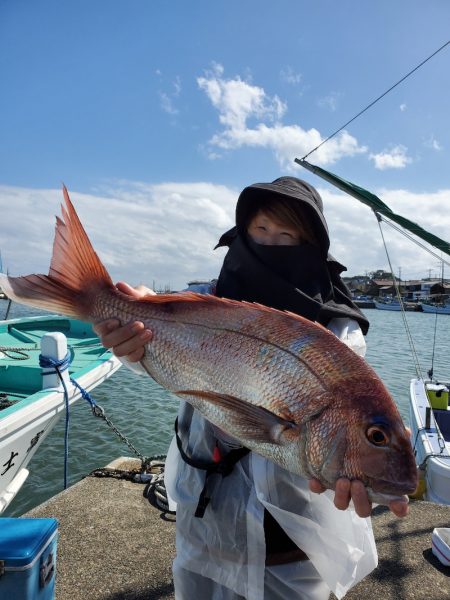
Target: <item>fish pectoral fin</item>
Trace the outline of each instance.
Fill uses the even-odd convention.
[[[265,409],[233,396],[209,391],[189,390],[176,391],[176,395],[194,397],[221,407],[226,412],[228,429],[222,422],[216,425],[233,435],[232,429],[238,429],[240,436],[256,442],[266,442],[282,445],[290,442],[299,435],[300,429],[295,423],[286,420]]]

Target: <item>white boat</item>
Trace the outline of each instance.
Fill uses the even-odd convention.
[[[416,378],[411,380],[410,389],[410,425],[412,433],[412,440],[416,457],[416,462],[419,468],[421,479],[419,496],[423,496],[425,500],[441,504],[450,504],[450,410],[448,405],[449,391],[449,383],[441,384],[427,380]]]
[[[442,314],[450,314],[450,302],[440,303],[431,303],[421,302],[420,304],[422,311],[427,313]]]
[[[82,393],[69,379],[74,380],[87,391],[93,389],[111,376],[121,365],[119,360],[103,348],[89,324],[59,316],[49,316],[29,317],[0,321],[0,514],[9,505],[29,475],[29,463],[42,442],[69,406],[82,397]],[[70,367],[60,375],[65,379],[67,398],[60,379],[53,368],[42,368],[39,364],[39,354],[57,359],[64,358],[69,349]]]
[[[394,311],[400,311],[401,307],[400,302],[396,299],[389,299],[387,300],[374,300],[375,307],[376,309]]]

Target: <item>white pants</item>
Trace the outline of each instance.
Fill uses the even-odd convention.
[[[287,564],[267,567],[265,571],[264,596],[264,600],[329,600],[330,591],[310,561],[299,561]],[[174,579],[176,600],[247,600],[243,597],[208,578],[174,565],[173,573]]]

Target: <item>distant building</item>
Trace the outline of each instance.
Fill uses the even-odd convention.
[[[396,294],[393,278],[390,279],[371,279],[368,287],[367,294],[373,297],[391,296]]]

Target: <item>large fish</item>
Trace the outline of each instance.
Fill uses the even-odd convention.
[[[297,474],[318,479],[325,487],[333,489],[338,478],[360,479],[366,485],[370,500],[384,504],[414,491],[417,483],[417,472],[409,437],[395,404],[379,377],[365,362],[328,330],[297,315],[253,304],[191,293],[149,296],[136,300],[118,291],[92,247],[64,187],[65,204],[62,208],[62,219],[57,217],[53,254],[49,274],[20,277],[1,276],[0,284],[9,297],[19,302],[61,313],[95,323],[114,316],[122,323],[140,319],[153,333],[153,339],[147,346],[142,364],[150,376],[163,387],[191,403],[207,419],[249,448]]]

